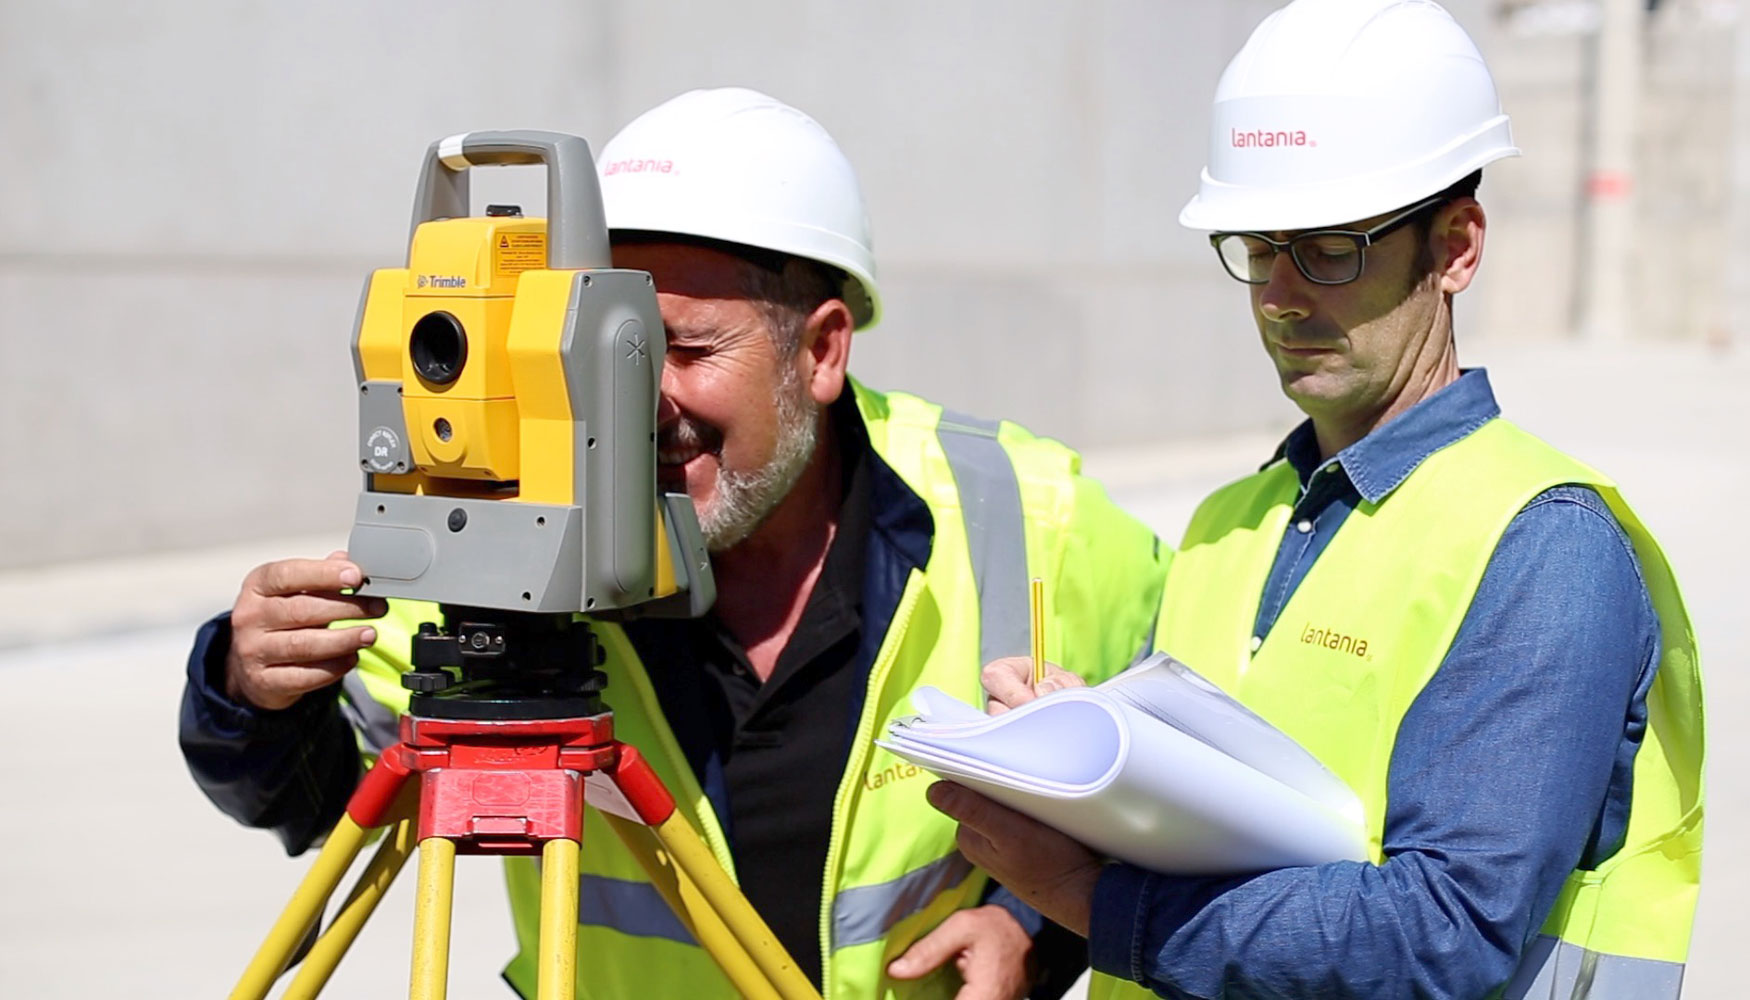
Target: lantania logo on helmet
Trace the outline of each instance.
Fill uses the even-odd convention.
[[[1230,140],[1233,147],[1238,148],[1273,147],[1293,146],[1298,147],[1315,147],[1319,144],[1303,130],[1246,130],[1230,129]]]
[[[644,159],[624,159],[609,163],[603,172],[606,177],[621,173],[640,173],[647,172],[668,174],[675,172],[672,160]]]

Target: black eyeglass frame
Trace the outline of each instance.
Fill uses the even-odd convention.
[[[1273,266],[1275,256],[1287,251],[1298,272],[1311,283],[1330,286],[1347,284],[1359,279],[1365,269],[1365,251],[1381,238],[1409,223],[1422,213],[1446,203],[1451,199],[1444,195],[1436,195],[1415,204],[1396,215],[1365,231],[1338,229],[1307,230],[1281,242],[1260,232],[1250,231],[1221,231],[1210,234],[1209,239],[1225,271],[1237,280],[1249,285],[1266,285],[1270,279],[1255,280],[1236,274],[1221,250],[1221,242],[1230,237],[1251,237],[1269,245],[1273,250],[1271,261]],[[1351,237],[1356,241],[1357,261],[1354,275],[1340,280],[1321,279],[1311,274],[1299,256],[1297,245],[1306,240],[1335,236]]]

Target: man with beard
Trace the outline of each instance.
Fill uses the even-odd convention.
[[[750,90],[689,92],[641,116],[603,148],[598,165],[616,265],[652,273],[668,340],[658,417],[660,481],[692,496],[712,558],[719,598],[706,619],[597,625],[617,735],[642,751],[801,967],[828,996],[952,996],[1016,997],[1032,986],[1039,916],[992,886],[954,850],[953,825],[924,802],[925,775],[870,743],[922,684],[971,700],[980,697],[979,664],[1028,645],[1027,579],[1047,580],[1050,649],[1060,661],[1096,680],[1125,666],[1146,646],[1169,553],[1079,472],[1075,454],[1010,424],[975,421],[906,394],[873,392],[845,374],[853,331],[875,324],[881,309],[862,199],[849,163],[820,126],[796,110]],[[275,829],[293,854],[309,846],[337,817],[358,777],[361,753],[393,741],[408,636],[435,608],[349,596],[361,570],[337,552],[326,559],[273,562],[251,572],[232,611],[203,627],[190,660],[181,736],[194,777],[219,807],[247,824]],[[599,819],[583,845],[578,975],[583,996],[732,996],[732,989]],[[509,859],[507,875],[521,949],[505,977],[532,996],[540,877],[531,859]]]
[[[1216,90],[1208,167],[1180,222],[1207,231],[1226,274],[1247,287],[1254,322],[1283,391],[1308,417],[1257,472],[1212,494],[1194,514],[1168,577],[1157,642],[1307,748],[1356,793],[1369,852],[1364,860],[1219,876],[1153,872],[1102,861],[1068,838],[953,784],[932,789],[932,799],[965,822],[961,843],[970,857],[1053,919],[1088,936],[1097,997],[1678,998],[1700,877],[1704,720],[1694,638],[1667,561],[1608,478],[1502,419],[1485,371],[1458,367],[1452,305],[1480,268],[1487,220],[1476,195],[1483,166],[1518,153],[1486,65],[1463,29],[1430,0],[1298,0],[1264,20],[1229,66]],[[991,669],[992,695],[1011,706],[1034,696],[1006,662]]]

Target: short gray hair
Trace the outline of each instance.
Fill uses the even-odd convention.
[[[736,258],[739,265],[739,292],[760,309],[782,361],[792,360],[799,347],[803,328],[808,317],[823,303],[833,299],[843,299],[847,276],[826,264],[774,250],[689,234],[639,230],[615,230],[610,233],[614,245],[680,244],[713,250]]]
[[[743,259],[741,289],[744,295],[758,307],[767,320],[770,334],[782,360],[792,359],[799,348],[806,320],[825,302],[842,297],[842,280],[826,266],[805,258],[786,256],[777,266],[765,266],[763,262]]]

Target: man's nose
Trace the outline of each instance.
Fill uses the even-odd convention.
[[[1256,286],[1257,306],[1264,317],[1272,321],[1304,318],[1310,314],[1310,282],[1299,271],[1289,250],[1284,249],[1274,255],[1268,280],[1265,284]]]
[[[673,365],[667,364],[662,366],[659,384],[659,397],[656,418],[659,427],[670,423],[679,418],[681,410],[675,398],[679,388],[679,379]]]

